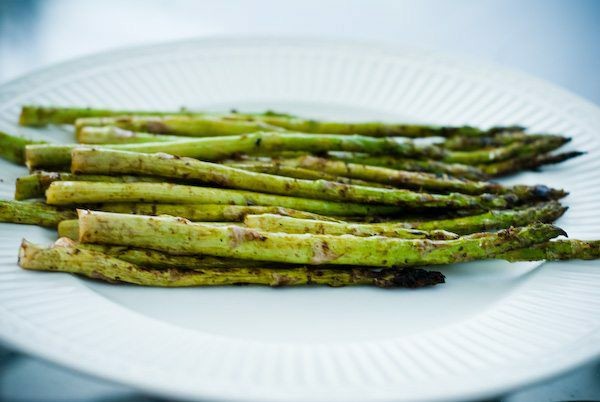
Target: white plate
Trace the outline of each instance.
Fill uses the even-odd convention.
[[[543,264],[474,263],[444,268],[447,284],[428,289],[391,291],[363,288],[270,289],[254,287],[175,289],[168,290],[107,285],[66,275],[22,272],[15,263],[20,238],[50,242],[55,233],[40,228],[5,224],[0,225],[0,334],[3,339],[28,352],[83,371],[160,394],[188,398],[266,401],[378,401],[457,400],[487,396],[552,375],[598,355],[600,348],[600,268],[595,261]],[[191,41],[117,51],[61,64],[0,87],[0,130],[63,141],[71,137],[66,129],[33,130],[15,126],[20,104],[31,103],[141,108],[257,109],[271,108],[313,116],[350,119],[397,119],[483,126],[520,123],[535,131],[564,133],[574,137],[571,147],[589,151],[588,155],[537,173],[525,173],[512,180],[529,183],[542,182],[572,191],[565,201],[571,208],[559,222],[574,238],[600,238],[599,185],[599,151],[600,113],[593,105],[540,81],[479,64],[403,48],[301,40],[228,39]],[[2,163],[0,197],[11,198],[14,179],[26,170]]]

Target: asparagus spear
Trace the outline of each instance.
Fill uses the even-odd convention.
[[[76,139],[78,143],[87,144],[116,144],[137,143],[160,142],[170,142],[180,140],[189,139],[189,137],[184,137],[180,136],[144,133],[127,130],[112,126],[94,127],[83,126],[79,128],[76,134]]]
[[[257,133],[235,136],[195,138],[170,142],[123,144],[108,145],[104,148],[147,153],[163,152],[178,156],[190,157],[210,161],[216,161],[244,153],[249,154],[256,153],[289,151],[323,152],[331,150],[358,152],[364,152],[374,154],[388,154],[415,157],[440,157],[442,151],[439,147],[429,146],[418,146],[409,141],[401,142],[388,138],[375,138],[352,135],[317,135],[297,133],[257,132]],[[26,161],[29,168],[43,168],[53,166],[67,166],[70,162],[70,152],[78,145],[31,145],[26,147]]]
[[[429,239],[442,240],[457,239],[459,236],[453,233],[442,230],[433,230],[429,232],[419,230],[388,226],[377,226],[370,224],[357,224],[342,222],[330,222],[317,220],[303,219],[282,216],[274,214],[263,214],[259,215],[247,215],[244,219],[244,223],[247,227],[269,232],[273,232],[294,233],[298,234],[307,233],[316,234],[339,235],[348,234],[361,237],[374,236],[380,236],[409,239]]]
[[[503,127],[496,127],[486,130],[482,130],[467,126],[457,127],[427,125],[369,122],[354,123],[338,122],[330,122],[302,119],[292,115],[269,111],[262,113],[246,113],[240,114],[233,110],[230,114],[217,113],[193,112],[186,110],[172,111],[120,110],[68,107],[47,107],[31,105],[22,106],[20,125],[41,126],[48,124],[72,124],[78,119],[93,117],[117,117],[122,116],[133,117],[137,116],[143,117],[178,117],[202,119],[206,117],[213,117],[242,120],[267,124],[296,131],[320,133],[361,134],[376,136],[396,136],[419,137],[440,136],[444,137],[459,136],[475,136],[486,135],[491,136],[500,133],[524,131],[522,127],[513,126]]]
[[[68,238],[74,240],[78,240],[79,236],[79,225],[77,219],[68,219],[59,222],[57,228],[58,236],[61,238]]]
[[[391,156],[381,156],[340,153],[338,152],[331,152],[327,155],[329,159],[337,160],[349,163],[383,167],[394,169],[407,171],[424,172],[439,174],[445,174],[456,177],[474,180],[484,180],[488,176],[478,167],[459,164],[449,164],[442,162],[431,160],[424,160],[404,159]]]
[[[368,122],[343,122],[310,120],[296,117],[274,116],[254,116],[251,118],[292,131],[298,131],[312,133],[357,134],[380,137],[385,136],[424,137],[440,136],[441,137],[464,136],[469,137],[487,135],[492,135],[503,132],[511,132],[517,130],[523,130],[523,128],[514,126],[506,127],[496,127],[489,130],[482,130],[468,126],[444,126],[396,123]]]
[[[471,151],[448,151],[436,146],[419,147],[408,141],[403,144],[414,148],[410,153],[418,157],[427,156],[448,163],[457,163],[469,165],[486,164],[494,161],[510,159],[517,156],[528,155],[529,156],[551,151],[561,146],[570,140],[564,137],[547,135],[538,137],[535,141],[522,141],[510,143],[505,146],[489,149],[482,149]],[[132,143],[165,142],[180,140],[185,140],[185,137],[153,134],[134,132],[113,127],[80,127],[77,136],[78,142],[85,143],[107,144],[114,143]]]
[[[477,259],[492,258],[499,253],[513,249],[526,247],[565,234],[562,230],[551,225],[537,224],[529,227],[504,230],[494,234],[482,234],[469,236],[454,240],[437,241],[418,239],[398,239],[375,236],[371,237],[290,234],[265,232],[238,226],[217,226],[191,222],[181,218],[118,214],[102,212],[79,210],[79,240],[85,243],[113,244],[146,248],[182,255],[207,254],[216,256],[268,261],[305,264],[316,264],[357,265],[387,267],[444,264]]]
[[[503,207],[517,200],[515,195],[508,193],[504,197],[485,194],[481,196],[471,196],[455,193],[446,195],[419,193],[406,190],[357,186],[323,180],[305,180],[253,172],[213,163],[200,161],[189,158],[181,158],[166,154],[145,154],[107,149],[79,148],[72,151],[72,172],[79,173],[125,174],[130,173],[175,178],[228,187],[277,194],[299,196],[318,199],[404,206],[410,208],[444,207],[453,208],[486,208]]]
[[[548,136],[529,143],[515,143],[502,147],[472,151],[449,151],[442,160],[447,163],[456,163],[470,165],[475,165],[491,163],[497,161],[501,161],[518,157],[532,157],[555,150],[565,143],[565,138],[561,137],[552,137]]]
[[[534,245],[526,248],[516,249],[502,254],[498,257],[512,262],[521,261],[534,261],[545,260],[550,261],[580,259],[583,260],[592,260],[600,258],[600,241],[596,240],[589,241],[575,240],[558,240]]]
[[[396,224],[392,224],[400,227],[411,228],[428,231],[435,230],[444,230],[459,234],[465,234],[508,228],[512,226],[523,226],[530,225],[536,222],[549,223],[553,222],[565,213],[568,208],[563,206],[556,200],[531,206],[507,210],[493,210],[478,215],[447,219],[424,221],[419,221]],[[390,224],[382,223],[373,225],[385,226]]]
[[[243,221],[244,217],[249,214],[263,214],[267,213],[304,219],[309,219],[322,220],[334,222],[340,222],[340,220],[330,217],[293,209],[274,206],[258,206],[203,204],[185,204],[181,205],[173,204],[141,203],[107,203],[98,205],[97,209],[102,211],[145,215],[169,215],[182,217],[192,221],[217,222],[239,222]]]
[[[46,190],[53,181],[84,181],[124,183],[137,182],[164,182],[164,179],[151,177],[135,176],[123,175],[125,176],[91,175],[77,175],[69,173],[59,172],[36,171],[33,174],[17,178],[15,190],[15,200],[22,200],[43,197]]]
[[[30,144],[41,144],[45,142],[41,141],[33,141],[20,137],[10,135],[1,131],[0,132],[0,158],[1,158],[16,164],[24,164],[25,160],[24,156],[25,154],[25,147]]]
[[[7,200],[0,200],[0,222],[37,225],[47,227],[56,227],[61,220],[72,219],[76,217],[75,211],[71,209],[64,209],[51,206],[38,202],[31,202]]]
[[[142,132],[161,134],[170,134],[183,136],[200,137],[236,135],[261,131],[284,131],[283,129],[269,124],[257,119],[256,121],[241,120],[235,117],[202,115],[174,115],[152,116],[130,116],[106,117],[94,117],[77,119],[75,123],[77,132],[83,127],[104,126],[113,126],[128,130]]]
[[[454,150],[470,151],[482,148],[507,146],[516,143],[529,143],[548,138],[552,138],[558,142],[564,144],[570,141],[570,138],[547,134],[527,134],[523,132],[514,132],[510,133],[503,133],[492,136],[470,137],[459,136],[448,138],[442,143],[443,147],[447,149]]]
[[[97,251],[87,250],[68,240],[62,240],[47,248],[23,240],[19,254],[19,264],[23,269],[68,272],[111,282],[123,282],[146,286],[174,287],[195,286],[216,286],[250,284],[272,286],[326,285],[335,287],[357,285],[367,285],[385,288],[404,287],[413,288],[433,285],[444,282],[444,276],[438,272],[430,272],[420,269],[390,269],[383,271],[376,271],[358,268],[340,270],[332,269],[300,268],[282,269],[258,268],[205,268],[195,271],[174,269],[156,269],[141,267]]]
[[[94,244],[78,244],[78,247],[88,250],[101,252],[131,263],[152,268],[163,269],[168,268],[189,269],[194,270],[208,268],[225,268],[240,267],[283,268],[286,266],[280,263],[276,266],[272,264],[259,261],[208,256],[204,255],[190,256],[173,255],[153,250],[118,246],[113,246]],[[596,240],[589,241],[577,240],[556,240],[509,251],[499,254],[494,258],[507,260],[511,262],[526,261],[539,261],[543,260],[550,261],[579,259],[586,260],[600,259],[600,241]],[[68,237],[75,240],[78,237]],[[59,233],[60,238],[64,236]]]
[[[269,116],[292,117],[291,115],[268,111],[262,113],[250,114],[240,114],[234,110],[227,114],[198,112],[190,111],[183,108],[177,111],[134,110],[107,109],[83,107],[48,107],[36,105],[26,105],[22,107],[19,123],[25,126],[44,126],[48,124],[73,124],[77,119],[91,117],[105,117],[129,115],[163,116],[168,115],[177,115],[181,116],[196,115],[200,115],[225,116],[229,118],[234,118],[245,119],[249,116]]]
[[[504,176],[525,170],[535,170],[544,165],[557,164],[575,157],[585,154],[585,152],[575,151],[571,151],[557,154],[544,154],[533,156],[524,156],[511,159],[486,165],[480,165],[479,168],[487,175],[491,177],[497,177]]]
[[[239,169],[247,170],[260,173],[264,173],[301,179],[316,180],[324,180],[333,181],[341,183],[358,185],[372,187],[381,187],[383,188],[390,187],[380,183],[370,182],[358,179],[353,179],[346,177],[331,175],[324,172],[292,166],[288,166],[272,162],[267,162],[257,163],[255,162],[249,163],[229,162],[219,162],[225,165]]]
[[[387,168],[342,162],[309,156],[286,162],[300,167],[328,173],[332,175],[342,176],[401,187],[430,190],[438,192],[446,192],[453,191],[468,194],[481,194],[485,193],[502,194],[513,193],[523,200],[538,199],[552,199],[564,197],[566,194],[563,190],[551,189],[544,185],[528,186],[520,185],[508,187],[493,182],[472,181],[445,176],[426,173],[397,170]]]
[[[186,204],[209,204],[253,206],[251,205],[274,206],[295,209],[319,214],[337,216],[394,215],[401,211],[399,207],[345,203],[267,194],[245,191],[189,186],[164,183],[114,183],[92,182],[52,182],[46,193],[47,203],[53,205],[76,205],[109,202],[148,202]]]

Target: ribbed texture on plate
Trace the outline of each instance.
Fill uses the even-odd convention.
[[[547,264],[519,288],[480,313],[451,324],[401,337],[352,342],[254,341],[189,330],[145,317],[105,300],[72,276],[22,272],[14,264],[20,236],[49,241],[53,237],[49,231],[5,225],[0,227],[0,335],[23,348],[77,368],[154,390],[190,397],[265,400],[418,400],[432,398],[460,398],[537,378],[599,352],[600,271],[597,264],[580,262]],[[14,126],[21,103],[92,105],[128,108],[215,108],[256,105],[259,110],[269,105],[319,112],[353,114],[450,124],[470,124],[485,126],[520,123],[538,132],[563,132],[574,137],[571,147],[588,151],[588,155],[545,170],[544,175],[524,174],[518,180],[566,187],[571,193],[566,203],[572,208],[560,223],[573,237],[598,238],[600,185],[599,110],[572,96],[528,78],[411,50],[300,41],[227,40],[190,42],[122,51],[77,61],[35,74],[0,88],[0,129],[41,138],[45,135],[65,141],[70,137],[65,130],[39,131]],[[14,179],[26,170],[0,163],[0,198],[11,198]]]

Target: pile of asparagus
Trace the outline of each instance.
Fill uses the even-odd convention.
[[[421,287],[445,282],[443,274],[422,267],[485,259],[519,261],[599,258],[600,241],[552,240],[567,233],[551,224],[567,210],[559,201],[567,192],[542,185],[502,185],[490,179],[577,157],[581,152],[554,152],[570,139],[551,134],[526,134],[523,127],[496,127],[489,129],[367,122],[355,123],[308,120],[287,114],[267,112],[261,114],[135,111],[22,106],[20,125],[42,127],[51,124],[73,124],[77,145],[36,143],[0,132],[0,156],[28,167],[31,173],[16,180],[15,200],[0,201],[0,221],[37,225],[58,229],[59,240],[48,247],[23,240],[18,261],[24,269],[70,272],[102,280],[152,286],[194,286],[250,284],[277,286],[320,284],[332,286],[367,285],[382,287]]]

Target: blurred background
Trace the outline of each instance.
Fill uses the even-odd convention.
[[[225,36],[302,36],[338,38],[396,43],[493,63],[533,75],[558,85],[600,105],[600,0],[458,0],[450,1],[316,0],[288,1],[266,0],[257,1],[227,0],[216,1],[154,0],[0,0],[0,84],[51,64],[109,49],[196,37]],[[137,402],[158,400],[128,388],[90,378],[17,353],[5,346],[0,348],[0,401],[44,401],[104,401]],[[564,376],[500,397],[502,402],[600,400],[600,364],[593,362]]]

